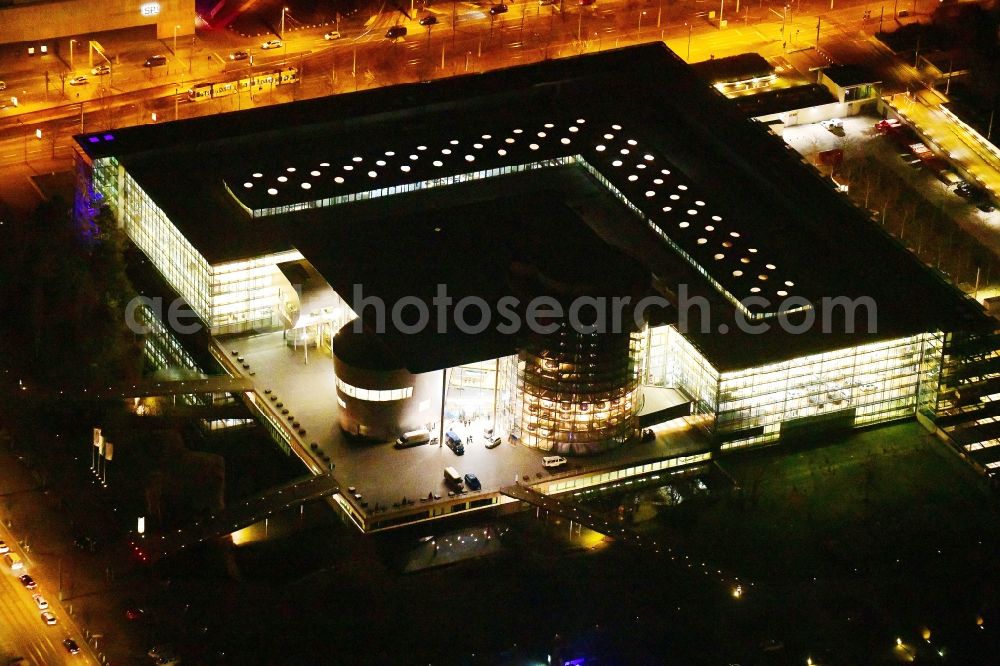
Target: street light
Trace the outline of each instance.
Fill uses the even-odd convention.
[[[284,40],[285,22],[285,16],[288,9],[287,7],[283,7],[282,10],[281,18],[280,35],[279,35],[282,40]]]
[[[637,32],[637,39],[639,39],[641,35],[641,28],[642,18],[646,13],[646,11],[641,11],[640,15],[639,13]]]
[[[173,54],[176,59],[177,47],[177,32],[180,28],[180,25],[175,25],[173,32]]]
[[[74,45],[78,41],[72,38],[69,42],[70,50],[70,69],[74,71]]]

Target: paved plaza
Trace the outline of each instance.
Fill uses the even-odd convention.
[[[253,382],[257,396],[272,405],[280,401],[306,432],[301,438],[307,449],[296,453],[310,456],[313,470],[324,467],[321,458],[307,448],[314,441],[336,466],[334,473],[342,488],[352,487],[371,508],[377,505],[390,508],[403,499],[419,500],[433,494],[446,498],[449,489],[444,482],[443,469],[451,465],[462,474],[475,473],[482,483],[481,493],[490,493],[518,481],[537,481],[554,476],[541,465],[546,453],[507,441],[493,449],[486,449],[480,435],[483,424],[473,423],[467,430],[460,424],[451,424],[463,437],[472,433],[474,442],[466,446],[464,456],[457,456],[448,447],[437,444],[397,450],[389,443],[359,443],[346,439],[337,424],[337,406],[333,362],[327,353],[313,349],[294,348],[285,341],[281,331],[217,341],[230,356],[235,350],[250,368],[241,369]],[[624,466],[636,461],[672,457],[703,449],[707,446],[683,421],[678,420],[657,428],[656,440],[635,443],[598,456],[570,459],[569,465],[553,472],[559,475],[591,469]],[[469,499],[475,499],[476,493],[468,492]],[[658,394],[657,403],[665,398]]]

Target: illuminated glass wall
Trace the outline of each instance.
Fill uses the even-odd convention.
[[[251,259],[212,265],[212,316],[210,323],[214,334],[243,332],[256,329],[266,329],[283,324],[279,303],[287,297],[282,292],[288,293],[294,289],[277,267],[279,263],[303,260],[298,250],[283,253],[267,255]]]
[[[498,382],[497,372],[500,362],[499,358],[466,364],[449,369],[446,391],[445,412],[446,419],[493,421],[494,416],[495,399]]]

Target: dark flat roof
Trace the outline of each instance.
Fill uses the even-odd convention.
[[[841,87],[847,87],[865,84],[882,82],[879,76],[869,68],[859,65],[833,65],[822,70],[825,76]]]
[[[697,75],[710,84],[732,82],[767,76],[774,73],[774,67],[758,53],[745,53],[721,58],[716,58],[691,64],[691,68]]]
[[[825,86],[817,84],[809,84],[795,87],[770,90],[751,95],[745,95],[731,99],[732,103],[736,105],[748,118],[753,118],[807,108],[838,101]]]
[[[463,207],[471,201],[504,201],[505,183],[544,182],[537,171],[351,203],[252,218],[245,209],[269,203],[304,206],[321,195],[363,192],[479,170],[575,155],[580,159],[567,167],[595,187],[600,180],[635,204],[602,238],[613,245],[615,236],[638,234],[633,256],[668,284],[686,283],[713,302],[711,332],[688,335],[718,369],[735,369],[888,337],[984,325],[987,320],[978,306],[921,264],[762,126],[746,119],[739,107],[707,85],[662,44],[652,44],[426,83],[405,85],[177,122],[114,131],[112,140],[76,138],[90,157],[115,156],[200,252],[213,264],[296,247],[347,298],[341,274],[390,292],[391,282],[406,274],[408,289],[424,290],[444,278],[474,289],[476,268],[441,273],[441,255],[450,267],[476,263],[456,237],[388,250],[411,230],[413,209],[430,219],[474,221],[486,208]],[[724,294],[743,300],[748,296],[766,297],[768,304],[747,303],[748,312],[767,313],[787,294],[817,303],[825,296],[870,296],[878,302],[877,334],[719,334],[717,323],[735,323],[737,310]],[[505,229],[481,237],[482,251],[501,253]],[[556,199],[571,200],[582,190],[575,185],[557,190]],[[533,222],[529,233],[547,235],[545,223]],[[231,197],[226,186],[240,188],[249,181],[252,187]],[[387,275],[385,259],[405,260]],[[637,215],[641,214],[667,238],[659,235]]]

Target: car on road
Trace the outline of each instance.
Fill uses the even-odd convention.
[[[32,597],[33,600],[39,610],[46,610],[50,607],[47,601],[41,594],[33,594]]]
[[[341,35],[339,31],[331,31],[324,34],[324,40],[330,41],[331,40],[336,40],[341,38]]]
[[[538,6],[547,6],[554,5],[558,4],[559,0],[539,0],[538,4],[540,5]]]
[[[438,20],[436,16],[432,15],[428,15],[420,19],[419,24],[422,26],[431,26],[437,24]]]
[[[481,483],[476,475],[471,473],[464,474],[464,480],[466,485],[470,490],[477,491],[481,489]]]
[[[30,575],[24,574],[19,576],[19,580],[26,589],[33,590],[37,588],[37,584]]]
[[[279,39],[273,39],[265,41],[261,44],[260,48],[265,50],[281,48],[283,46],[283,42]]]
[[[88,83],[88,79],[85,75],[81,75],[70,79],[69,84],[75,86],[84,85]]]
[[[486,441],[485,448],[492,449],[500,446],[501,442],[501,438],[496,436],[489,436],[484,438],[488,441]]]
[[[508,11],[508,6],[502,3],[495,5],[491,6],[489,11],[490,15],[495,16],[509,12]]]
[[[162,55],[154,55],[147,58],[144,62],[143,66],[149,68],[163,66],[167,65],[167,60],[166,56]]]
[[[128,620],[133,621],[143,618],[144,610],[134,603],[127,603],[125,610],[125,615]]]
[[[825,120],[820,123],[822,127],[828,130],[835,130],[843,128],[843,123],[840,119],[836,118]]]
[[[147,653],[149,657],[156,659],[164,656],[168,656],[174,654],[174,646],[171,644],[163,644],[151,647]]]
[[[159,666],[177,666],[181,663],[181,659],[174,655],[166,655],[160,657],[153,662]]]
[[[49,611],[43,611],[40,615],[41,619],[48,625],[53,625],[57,624],[57,619],[55,615]]]
[[[464,455],[464,444],[462,439],[458,434],[451,430],[449,430],[445,435],[445,444],[457,455]]]
[[[406,36],[407,32],[407,28],[404,26],[391,26],[385,34],[385,39],[392,39],[394,40]]]
[[[543,467],[548,468],[556,468],[566,464],[568,462],[566,458],[561,456],[545,456],[542,460]]]
[[[983,200],[977,203],[976,206],[979,210],[986,213],[990,213],[995,211],[995,207],[988,201]]]
[[[77,654],[81,651],[79,647],[75,640],[71,638],[67,638],[62,641],[63,645],[69,654]]]
[[[95,76],[99,76],[108,74],[112,71],[110,65],[106,64],[101,64],[91,69],[91,74]]]
[[[4,81],[0,81],[0,91],[2,91],[6,89],[6,84]]]
[[[0,540],[0,554],[4,554],[10,551],[9,547],[4,541]]]
[[[228,58],[232,61],[239,61],[248,59],[250,55],[248,51],[244,50],[238,50],[230,53]]]

